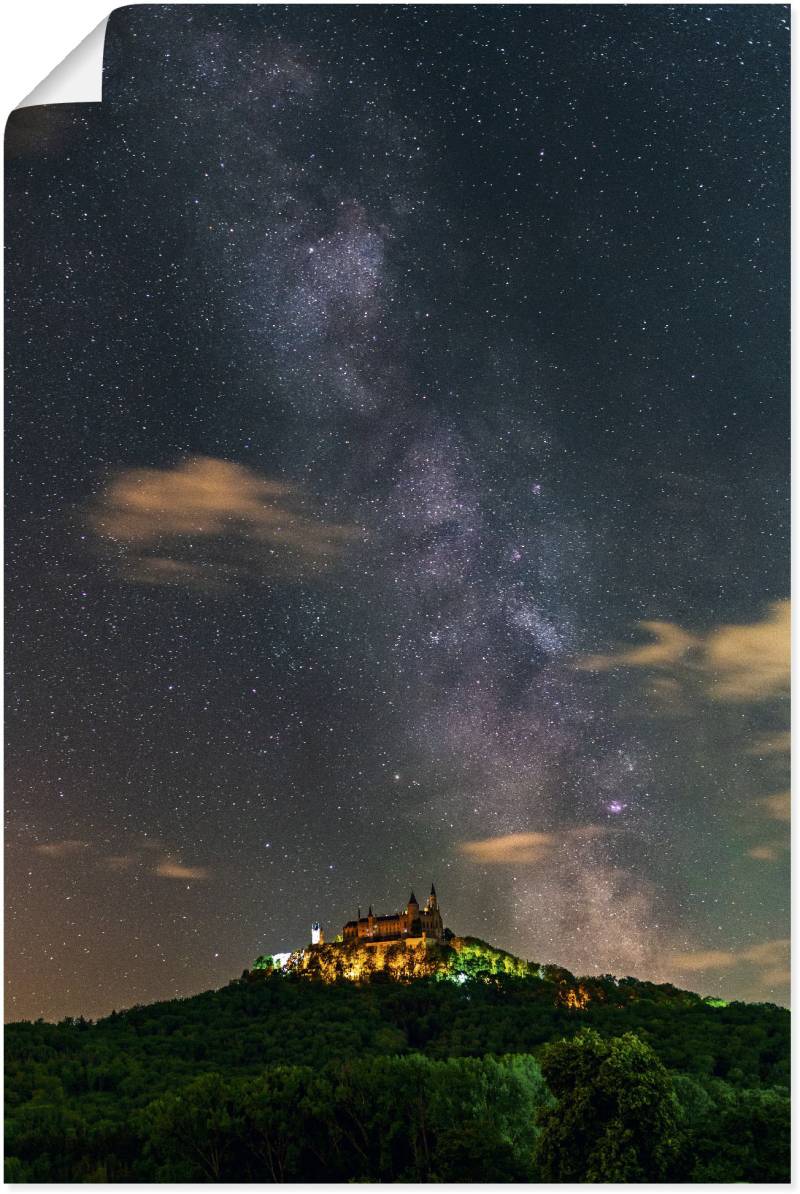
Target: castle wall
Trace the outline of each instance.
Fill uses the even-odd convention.
[[[406,912],[393,915],[376,917],[372,914],[347,923],[343,929],[343,938],[345,942],[357,942],[366,944],[371,942],[419,939],[423,935],[438,941],[442,941],[444,931],[443,922],[433,892],[432,897],[424,908],[420,908],[415,904],[410,904]]]
[[[401,939],[392,939],[374,940],[364,939],[359,942],[360,946],[380,952],[384,951],[390,947],[398,944],[398,940],[403,945],[413,948],[427,944],[428,938],[423,936],[411,937],[406,936]]]

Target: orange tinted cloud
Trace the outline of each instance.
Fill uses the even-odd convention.
[[[766,618],[760,623],[723,626],[708,635],[705,645],[705,666],[712,683],[712,694],[716,699],[734,701],[756,700],[788,693],[790,676],[790,602],[780,601],[771,604]]]
[[[666,621],[647,620],[637,623],[638,628],[651,636],[654,641],[626,649],[613,654],[603,654],[585,657],[577,663],[582,670],[604,671],[622,667],[645,667],[658,669],[671,667],[680,662],[689,650],[697,645],[699,640],[695,636],[684,631],[675,624]]]
[[[155,874],[167,878],[181,880],[204,880],[210,878],[210,873],[206,867],[186,866],[170,858],[163,858],[155,868]]]
[[[207,867],[186,865],[161,841],[144,839],[124,852],[108,854],[97,844],[77,839],[64,839],[51,842],[37,844],[34,848],[38,853],[48,858],[61,860],[82,855],[81,866],[85,869],[90,867],[122,875],[135,867],[143,868],[142,874],[146,872],[160,877],[179,880],[205,880],[211,878],[211,872]]]
[[[536,832],[520,832],[474,841],[461,843],[459,848],[462,853],[484,863],[502,863],[535,862],[545,857],[556,844],[556,838],[551,834]]]
[[[685,974],[709,971],[725,971],[744,965],[752,967],[757,973],[757,981],[765,990],[789,981],[789,938],[761,942],[739,950],[700,950],[673,954],[669,961],[676,971]]]
[[[642,668],[669,674],[678,679],[694,676],[702,680],[711,699],[732,703],[760,701],[788,694],[790,674],[790,602],[778,601],[769,605],[767,615],[762,621],[739,625],[722,625],[704,634],[691,634],[674,623],[663,621],[641,621],[637,627],[650,635],[653,641],[611,653],[583,657],[576,663],[580,669],[600,672],[621,668]]]
[[[71,839],[67,839],[46,843],[40,843],[34,847],[37,852],[47,857],[58,859],[69,857],[81,853],[89,848],[89,843],[81,840]]]
[[[791,753],[791,733],[787,731],[782,731],[777,733],[764,735],[758,738],[747,751],[750,754],[762,757],[778,756]]]
[[[536,863],[543,860],[569,840],[590,840],[607,835],[611,830],[601,825],[588,824],[552,833],[533,831],[519,832],[473,841],[463,842],[458,845],[459,852],[480,862],[490,864]]]
[[[781,843],[764,843],[759,845],[752,847],[746,851],[747,856],[755,860],[773,862],[778,860],[782,855],[785,848]]]
[[[789,822],[791,818],[791,798],[789,790],[777,793],[762,798],[759,802],[767,811],[771,819],[785,822]]]
[[[730,951],[714,950],[699,950],[690,952],[674,954],[670,960],[675,967],[681,971],[690,973],[707,970],[726,969],[736,964],[736,954]]]
[[[209,457],[192,457],[168,469],[146,468],[125,470],[114,477],[91,511],[90,523],[104,545],[116,554],[121,569],[129,579],[152,584],[181,583],[210,588],[223,586],[235,576],[273,574],[296,577],[324,568],[339,557],[346,544],[362,534],[358,528],[324,520],[297,486],[264,476],[244,465]]]

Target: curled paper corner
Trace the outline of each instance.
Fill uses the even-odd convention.
[[[109,20],[107,16],[17,105],[17,109],[39,105],[102,102],[102,71],[106,29]]]

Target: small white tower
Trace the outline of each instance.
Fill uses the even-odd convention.
[[[311,928],[311,945],[324,944],[324,934],[320,922],[313,922]]]

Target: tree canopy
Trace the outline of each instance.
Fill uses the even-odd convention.
[[[482,1181],[585,1180],[780,1181],[788,1174],[788,1011],[768,1004],[712,1006],[690,993],[629,980],[579,978],[554,968],[518,973],[490,965],[476,946],[474,972],[397,981],[378,971],[359,984],[261,968],[217,991],[115,1013],[99,1021],[25,1022],[6,1026],[7,1181]],[[581,1003],[564,999],[564,992],[583,989],[590,997]]]

